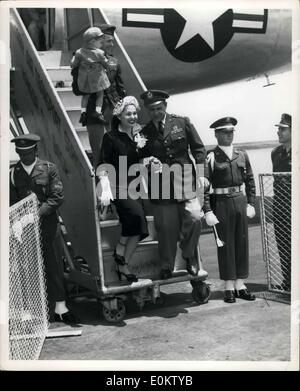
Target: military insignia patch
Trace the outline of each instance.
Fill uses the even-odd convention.
[[[174,133],[182,132],[184,130],[182,128],[178,128],[176,124],[172,129],[171,133],[175,134]]]

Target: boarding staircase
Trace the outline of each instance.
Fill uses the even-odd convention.
[[[70,281],[92,290],[99,286],[104,294],[116,294],[120,287],[113,260],[113,252],[120,235],[121,228],[113,205],[104,208],[96,202],[95,191],[95,174],[88,158],[90,148],[87,129],[79,124],[80,110],[80,98],[73,94],[71,86],[72,80],[70,66],[71,53],[81,45],[75,40],[87,26],[78,24],[78,31],[73,32],[74,41],[69,46],[41,52],[36,51],[16,10],[12,10],[11,41],[13,61],[16,70],[12,78],[16,81],[16,99],[28,129],[40,135],[43,141],[39,149],[42,157],[52,161],[58,165],[64,185],[66,201],[60,209],[66,230],[66,234],[71,259],[78,258],[68,273]],[[150,201],[146,206],[149,236],[140,242],[132,258],[131,271],[149,282],[157,279],[160,268],[156,235]],[[146,89],[124,48],[116,35],[116,44],[113,52],[120,62],[126,90],[129,95],[139,96]],[[178,271],[184,269],[179,249],[176,264]],[[110,22],[98,13],[94,16],[106,23]],[[82,11],[76,10],[78,18],[82,17]],[[178,281],[187,278],[181,274]],[[146,120],[140,112],[142,121]]]
[[[81,97],[73,94],[71,85],[72,81],[70,64],[71,53],[60,51],[47,51],[43,52],[38,52],[40,58],[56,90],[66,112],[74,128],[87,155],[91,158],[91,149],[89,141],[87,129],[80,124],[79,120],[81,112],[80,108]],[[101,230],[101,244],[104,260],[104,264],[113,264],[111,260],[116,243],[120,235],[120,224],[114,206],[104,207],[98,204],[98,214]],[[149,232],[149,236],[139,243],[138,247],[135,252],[134,258],[137,258],[134,264],[138,265],[138,259],[142,257],[144,260],[153,258],[153,253],[157,254],[157,246],[156,233],[154,227],[154,220],[151,211],[151,204],[146,201],[148,226]],[[81,270],[88,271],[87,266],[79,256],[77,259],[77,265]],[[142,270],[132,270],[140,275]],[[110,282],[114,285],[113,277]],[[146,274],[149,275],[149,269]]]
[[[72,83],[71,69],[69,64],[72,54],[68,52],[58,51],[47,51],[43,52],[38,52],[41,60],[43,63],[53,84],[70,119],[85,151],[90,156],[91,150],[86,127],[83,127],[79,122],[81,111],[81,97],[73,94],[71,85]]]

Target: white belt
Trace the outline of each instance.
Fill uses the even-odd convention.
[[[217,195],[225,194],[229,194],[237,192],[241,192],[242,190],[242,186],[232,186],[234,187],[220,188],[214,188],[213,191],[214,194],[219,194]]]

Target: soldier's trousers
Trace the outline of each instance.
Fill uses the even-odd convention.
[[[174,266],[177,249],[177,243],[180,239],[180,246],[182,250],[182,256],[186,258],[194,257],[201,231],[201,217],[200,212],[201,208],[198,199],[196,198],[183,202],[179,202],[167,204],[153,204],[153,211],[155,228],[157,232],[158,242],[158,248],[160,257],[161,267],[162,268],[173,270]]]
[[[229,195],[213,195],[211,204],[214,212],[220,222],[216,226],[217,231],[220,238],[226,244],[222,247],[218,247],[218,259],[220,280],[229,280],[244,279],[248,277],[249,269],[248,231],[248,222],[246,214],[247,201],[243,193],[236,193]]]
[[[55,252],[54,245],[55,240],[57,236],[58,226],[56,216],[48,216],[43,219],[41,225],[41,234],[43,254],[45,269],[46,281],[48,297],[49,302],[65,301],[64,279],[63,270],[63,265],[58,258]]]

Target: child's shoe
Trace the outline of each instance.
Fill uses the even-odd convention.
[[[105,119],[102,113],[99,113],[95,111],[91,116],[93,116],[91,117],[95,119],[100,123],[105,125],[109,124],[108,123]]]
[[[86,112],[82,112],[80,117],[79,122],[80,123],[84,126],[86,126],[87,122],[87,116]]]

